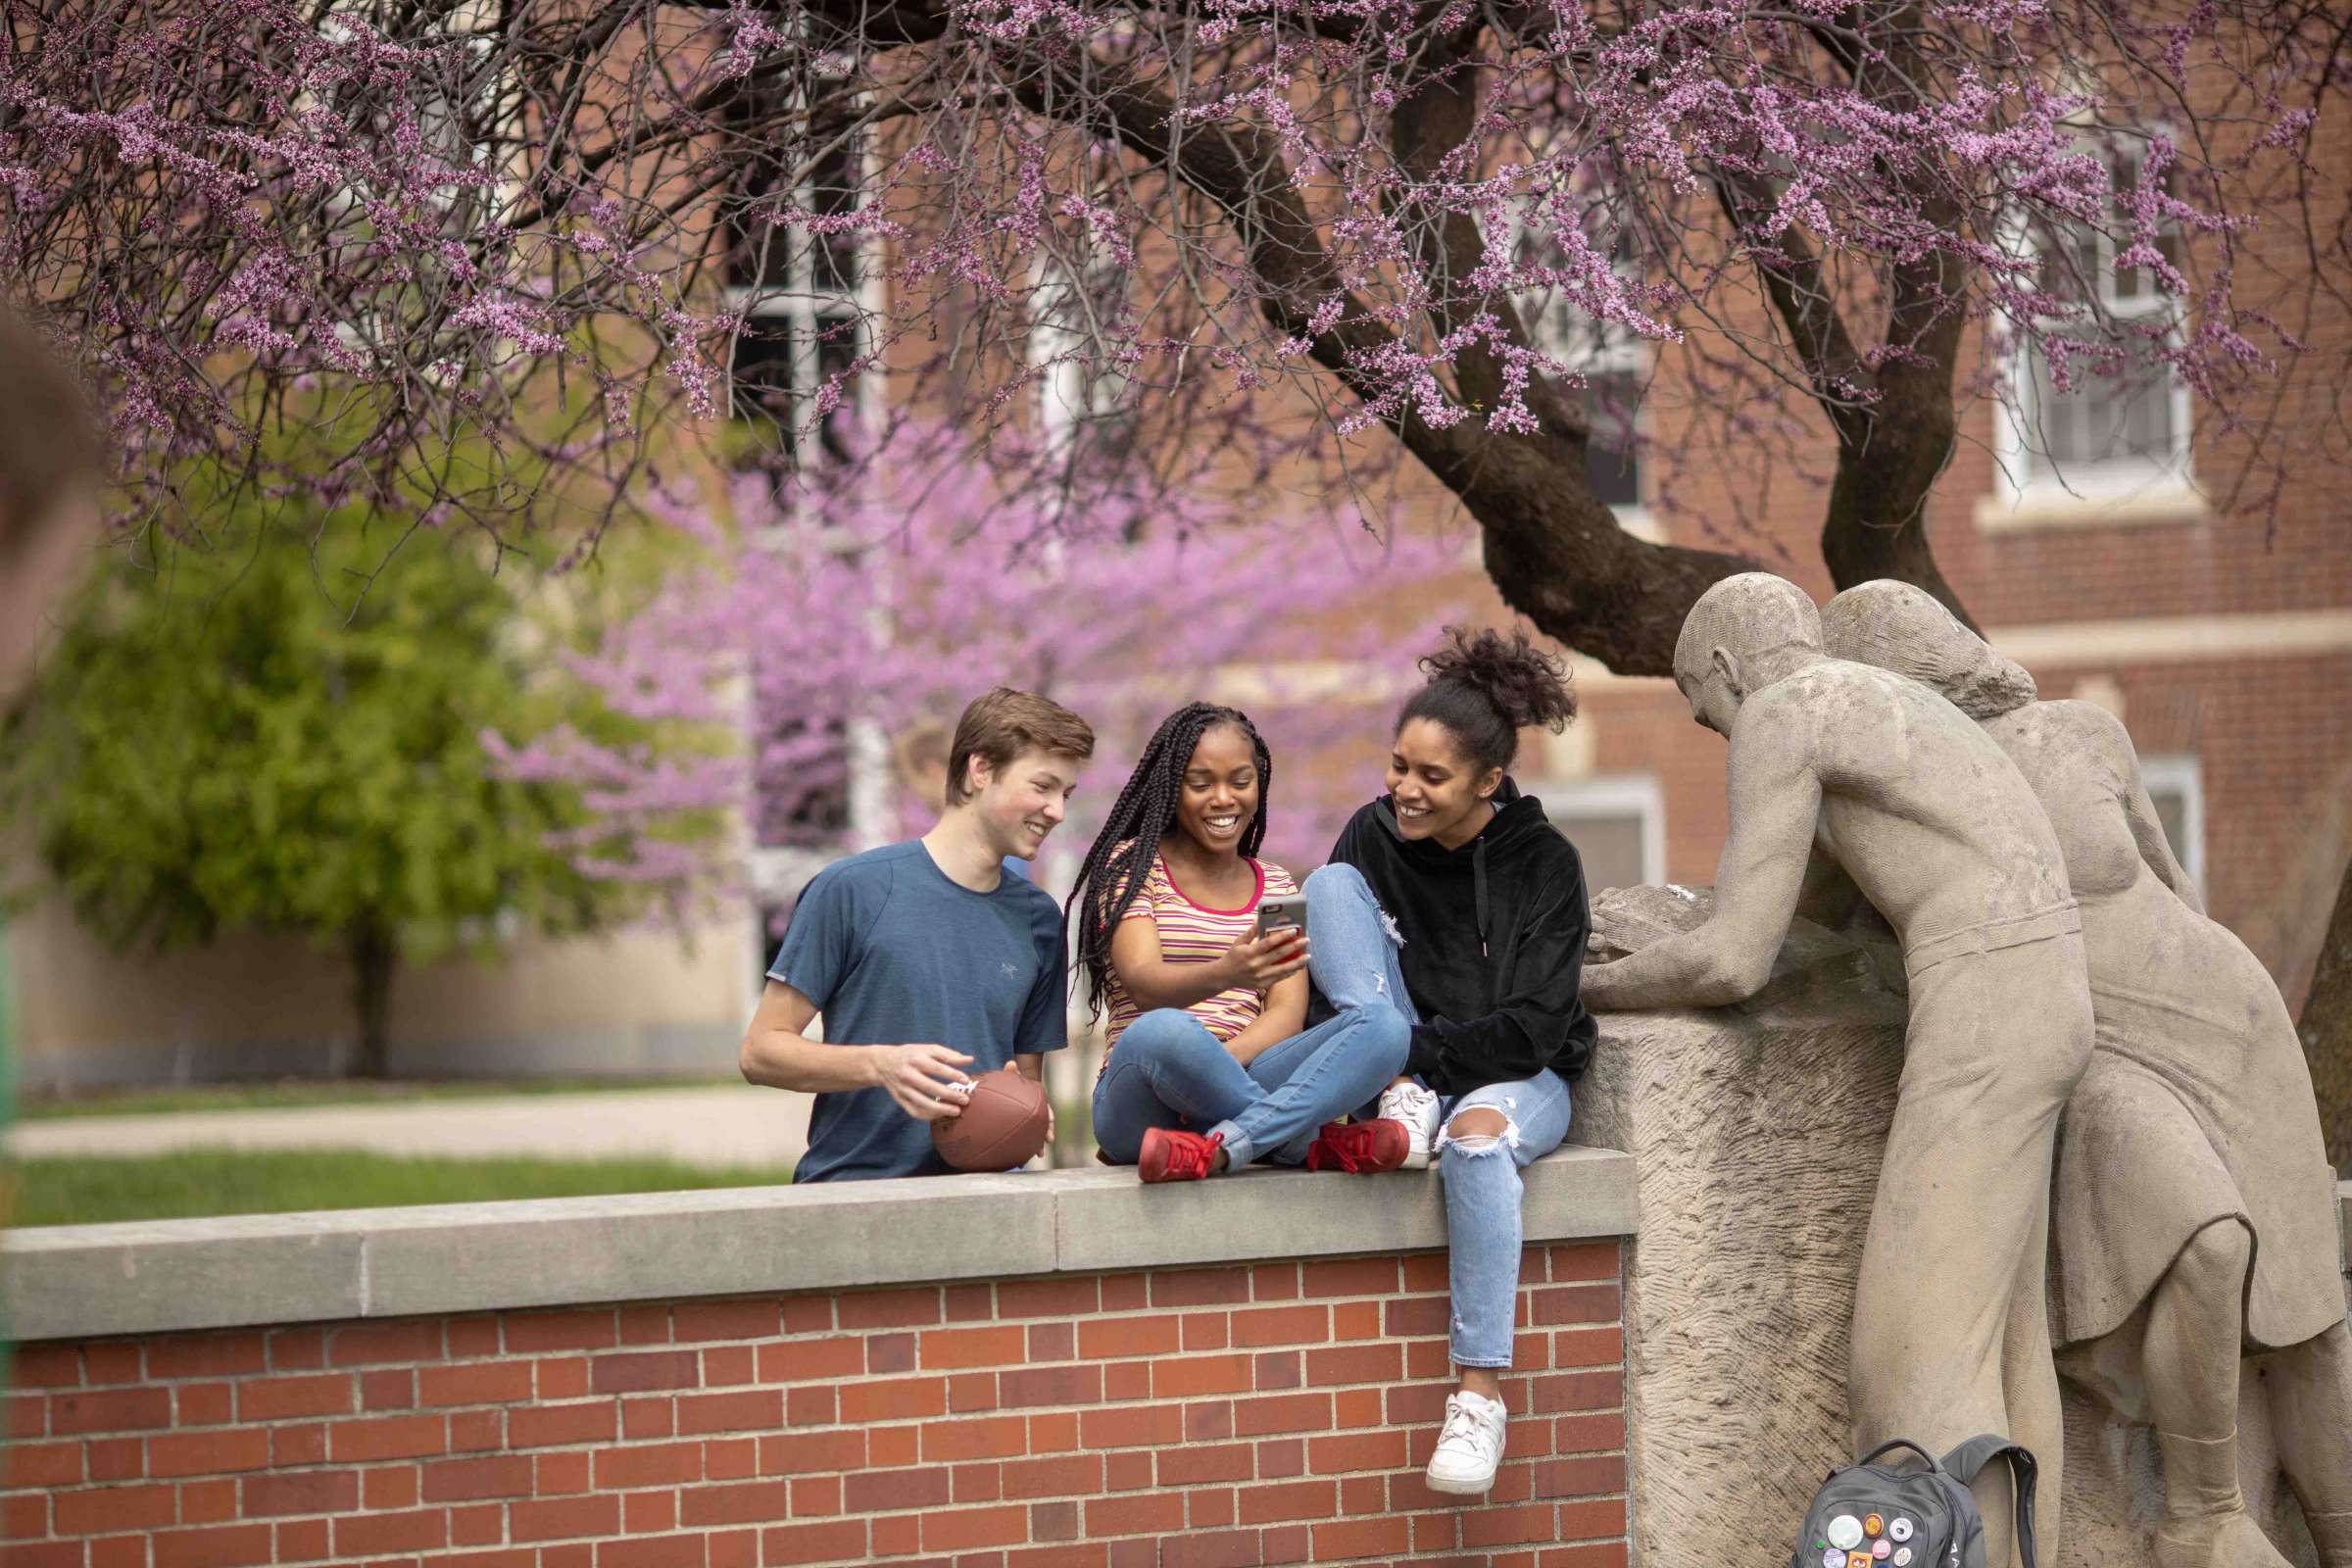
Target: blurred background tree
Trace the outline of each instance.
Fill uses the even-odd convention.
[[[238,930],[295,931],[339,948],[351,963],[354,1045],[343,1064],[353,1075],[384,1075],[393,976],[401,963],[457,948],[488,950],[524,930],[555,935],[604,930],[635,912],[637,890],[584,877],[557,846],[584,817],[576,787],[502,777],[485,765],[482,733],[534,734],[555,723],[643,744],[647,725],[611,713],[547,657],[549,641],[583,634],[579,599],[537,571],[494,569],[502,557],[483,536],[410,529],[404,539],[313,496],[238,504],[230,527],[202,551],[157,546],[111,560],[77,604],[39,678],[8,718],[0,803],[28,838],[33,882],[59,892],[90,930],[118,949],[159,951]],[[673,823],[686,836],[723,831],[716,818]]]

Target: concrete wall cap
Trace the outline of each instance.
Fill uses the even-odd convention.
[[[700,1191],[11,1230],[0,1242],[0,1309],[20,1342],[298,1322],[808,1291],[1434,1248],[1445,1244],[1442,1191],[1436,1171],[1372,1178],[1256,1169],[1196,1187],[1143,1191],[1130,1169],[1091,1169],[870,1183]],[[1526,1168],[1525,1238],[1534,1243],[1633,1235],[1637,1218],[1632,1158],[1609,1151],[1567,1147]]]

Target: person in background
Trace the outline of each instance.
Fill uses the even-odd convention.
[[[952,732],[946,724],[927,718],[917,721],[900,734],[892,746],[894,774],[906,804],[904,809],[914,819],[926,822],[946,805]],[[1028,862],[1015,855],[1006,855],[1001,865],[1005,874],[1028,878]]]

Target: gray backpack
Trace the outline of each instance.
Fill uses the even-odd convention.
[[[1899,1439],[1881,1446],[1854,1465],[1832,1471],[1808,1509],[1788,1568],[1986,1568],[1983,1522],[1969,1484],[1997,1456],[2011,1465],[2021,1555],[2027,1568],[2035,1568],[2034,1507],[2037,1466],[2030,1450],[2006,1439],[1984,1434],[1962,1444],[1939,1461],[1913,1444]],[[1925,1469],[1874,1463],[1895,1448],[1908,1449],[1924,1461]]]

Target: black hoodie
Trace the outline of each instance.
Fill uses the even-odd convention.
[[[1397,831],[1393,801],[1385,797],[1358,809],[1342,831],[1328,859],[1355,866],[1403,937],[1398,965],[1420,1023],[1414,1025],[1406,1069],[1443,1095],[1459,1095],[1487,1085],[1529,1078],[1546,1066],[1571,1079],[1590,1061],[1596,1025],[1578,997],[1591,918],[1579,855],[1547,818],[1540,804],[1506,777],[1494,798],[1496,812],[1474,839],[1449,851],[1432,839],[1406,840]],[[1318,995],[1315,1011],[1327,1017],[1328,1005]]]

